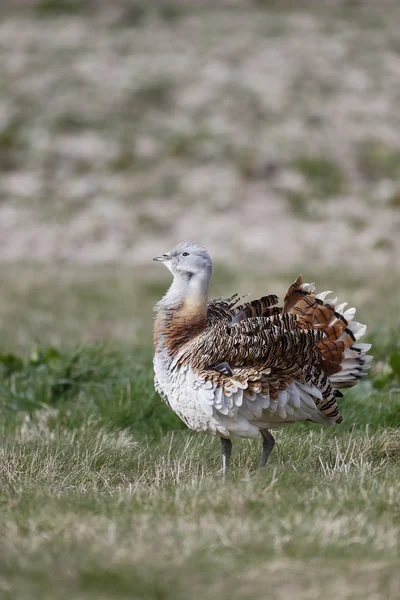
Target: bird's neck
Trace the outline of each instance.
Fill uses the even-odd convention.
[[[190,277],[185,274],[176,275],[168,291],[156,307],[156,317],[154,329],[154,343],[157,350],[166,349],[170,355],[176,354],[180,349],[203,331],[207,324],[207,308],[210,274],[195,274]]]
[[[197,274],[181,273],[175,275],[172,283],[166,294],[156,306],[156,310],[165,312],[180,308],[184,303],[195,305],[206,305],[208,300],[208,291],[211,273],[206,272]]]

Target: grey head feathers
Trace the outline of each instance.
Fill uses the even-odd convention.
[[[210,256],[206,249],[196,243],[190,242],[183,242],[174,247],[168,252],[154,258],[155,261],[163,262],[173,275],[174,279],[172,284],[167,293],[157,305],[157,309],[165,307],[172,308],[178,306],[186,299],[197,302],[206,302],[209,284],[212,272],[212,261]]]
[[[164,262],[168,269],[175,275],[181,273],[185,273],[191,275],[207,272],[211,275],[212,267],[212,263],[211,258],[207,251],[201,246],[192,242],[184,242],[174,247],[172,250],[160,256],[155,257],[153,260],[157,261]]]

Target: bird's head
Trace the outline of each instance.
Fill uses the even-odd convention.
[[[194,276],[202,276],[206,275],[210,278],[212,270],[212,263],[211,258],[207,251],[201,246],[192,242],[183,242],[175,247],[167,253],[156,257],[152,260],[164,263],[174,276],[182,276],[189,280]]]
[[[174,277],[173,283],[167,294],[163,299],[159,305],[176,305],[183,300],[187,299],[195,302],[206,297],[212,272],[212,261],[210,256],[206,250],[201,246],[192,242],[183,242],[168,252],[152,259],[161,262],[170,270]]]

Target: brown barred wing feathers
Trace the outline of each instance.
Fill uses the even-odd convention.
[[[274,295],[265,296],[238,306],[234,306],[243,298],[236,294],[226,299],[216,299],[209,302],[207,308],[207,317],[209,326],[215,325],[220,321],[230,321],[232,325],[250,317],[264,316],[270,316],[274,314],[279,314],[283,309],[275,306],[278,302],[278,297]]]
[[[342,418],[337,405],[338,388],[353,386],[365,375],[372,357],[366,355],[371,345],[354,343],[365,333],[365,326],[353,321],[355,309],[344,310],[345,304],[337,305],[337,299],[326,299],[330,292],[326,292],[316,295],[314,284],[303,283],[300,275],[286,293],[283,309],[276,306],[277,296],[269,296],[235,307],[239,296],[234,296],[224,301],[214,301],[208,305],[208,327],[182,354],[179,361],[188,363],[197,372],[223,389],[228,396],[236,392],[238,387],[244,390],[244,396],[251,399],[260,394],[270,398],[271,402],[277,401],[294,382],[304,386],[311,395],[319,411],[330,419],[340,422]]]
[[[318,340],[322,339],[322,332],[311,329],[301,329],[297,326],[297,319],[295,315],[289,314],[285,315],[275,315],[271,317],[253,317],[234,324],[224,321],[206,330],[191,343],[179,358],[180,362],[187,361],[196,369],[203,369],[226,361],[231,367],[246,366],[269,366],[278,362],[284,355],[286,363],[294,358],[303,359],[315,350],[315,346]]]
[[[232,324],[235,324],[241,321],[255,317],[267,317],[276,314],[280,314],[281,308],[275,306],[278,302],[279,298],[275,295],[268,295],[234,308],[234,314],[232,318]]]
[[[280,393],[295,380],[306,383],[302,371],[305,365],[311,364],[318,359],[316,344],[322,337],[322,333],[316,330],[298,329],[296,315],[284,314],[271,317],[255,317],[241,321],[233,325],[223,322],[205,332],[194,341],[179,358],[179,364],[189,364],[194,371],[223,389],[224,393],[229,396],[237,391],[238,387],[242,389],[245,398],[252,401],[258,393],[274,401],[278,399]],[[227,375],[214,368],[225,363],[229,366],[231,374]]]
[[[230,321],[235,314],[234,309],[235,305],[244,297],[237,294],[235,294],[230,297],[226,298],[221,298],[210,300],[207,305],[207,321],[209,328],[215,325],[221,321]]]

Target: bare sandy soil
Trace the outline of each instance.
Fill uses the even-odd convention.
[[[116,263],[140,266],[185,238],[202,242],[219,262],[253,268],[312,270],[339,267],[365,273],[400,266],[400,43],[398,3],[302,3],[296,9],[274,2],[241,3],[229,8],[171,5],[163,8],[120,1],[85,11],[76,7],[67,14],[52,12],[57,3],[36,2],[31,9],[4,10],[0,24],[0,260],[7,263],[65,261],[71,264]]]

